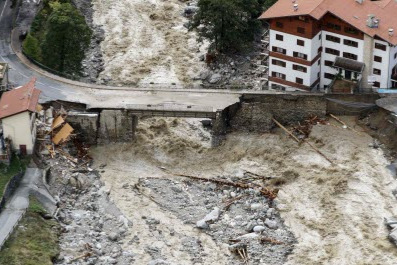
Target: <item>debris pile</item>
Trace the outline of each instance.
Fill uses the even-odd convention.
[[[77,134],[73,134],[74,129],[70,124],[66,122],[67,115],[65,109],[55,110],[52,106],[47,109],[40,111],[36,122],[37,124],[37,137],[39,141],[38,149],[40,154],[43,156],[49,156],[54,159],[59,154],[67,164],[71,166],[75,170],[80,170],[93,171],[88,166],[92,159],[88,154],[88,147],[78,139]]]
[[[211,178],[206,179],[169,173],[169,179],[160,178],[142,178],[136,186],[144,196],[148,196],[160,206],[172,212],[185,223],[195,226],[203,232],[207,233],[219,244],[228,244],[229,253],[225,253],[228,259],[224,264],[283,264],[293,248],[295,241],[293,234],[287,229],[275,208],[273,200],[275,195],[271,196],[264,195],[261,190],[256,188],[259,184],[271,179],[245,172],[243,180],[229,176],[221,176],[215,179]],[[203,262],[200,250],[189,249],[192,261]],[[177,176],[183,177],[180,181],[176,180]]]
[[[109,199],[110,190],[106,189],[100,179],[99,170],[103,172],[104,164],[96,170],[91,168],[92,159],[88,154],[89,147],[82,143],[79,138],[79,134],[66,121],[66,112],[61,107],[60,111],[50,107],[39,112],[37,123],[39,143],[38,147],[42,166],[50,169],[49,186],[50,191],[56,200],[58,207],[53,216],[58,220],[62,226],[60,242],[61,254],[53,264],[130,264],[135,260],[132,252],[124,251],[121,240],[127,235],[132,224]]]

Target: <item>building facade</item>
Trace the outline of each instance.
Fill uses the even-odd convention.
[[[0,116],[3,135],[3,140],[6,139],[10,140],[12,145],[12,149],[19,153],[24,155],[33,153],[36,137],[36,110],[38,103],[40,92],[41,91],[35,88],[35,79],[32,79],[29,83],[23,86],[4,93],[3,94],[0,100]]]
[[[393,0],[383,0],[377,1],[363,0],[312,0],[308,1],[298,0],[280,0],[259,17],[269,22],[269,87],[293,87],[309,91],[314,91],[334,87],[343,87],[339,82],[338,86],[334,83],[344,79],[348,92],[358,88],[365,91],[370,91],[374,88],[384,88],[397,87],[397,39],[394,33],[394,28],[397,28],[397,19],[393,13],[397,8],[397,2]]]

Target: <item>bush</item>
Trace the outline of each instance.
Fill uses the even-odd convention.
[[[26,37],[23,43],[23,49],[26,54],[32,58],[37,61],[41,61],[41,51],[39,45],[39,41],[29,33]]]

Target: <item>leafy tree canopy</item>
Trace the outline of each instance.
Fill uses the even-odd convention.
[[[228,52],[241,50],[251,44],[255,35],[261,30],[261,23],[258,18],[263,10],[274,4],[278,0],[199,0],[198,5],[199,9],[198,13],[194,16],[190,29],[197,29],[200,39],[207,39],[211,41],[211,45],[210,49],[215,49],[222,52]]]
[[[75,7],[67,0],[60,0],[56,1],[50,0],[45,0],[42,9],[35,18],[32,24],[31,31],[31,35],[37,39],[39,43],[39,57],[32,56],[34,53],[28,51],[28,48],[33,46],[31,38],[24,40],[24,51],[34,59],[40,62],[50,68],[65,74],[79,75],[81,71],[81,62],[84,58],[84,53],[90,42],[92,32],[86,23],[85,19]]]

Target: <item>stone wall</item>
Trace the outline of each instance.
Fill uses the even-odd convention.
[[[3,195],[0,199],[0,212],[4,209],[5,205],[12,195],[13,193],[17,188],[21,180],[24,175],[24,172],[20,172],[13,176],[7,184],[4,190]]]
[[[80,136],[81,140],[90,145],[94,145],[97,143],[97,139],[99,122],[99,112],[85,112],[73,111],[69,111],[66,120],[75,130]]]
[[[127,142],[131,141],[134,137],[135,129],[138,121],[138,117],[130,113],[126,110],[102,110],[100,113],[98,132],[98,136],[97,140],[98,144],[106,144],[112,142]]]
[[[288,125],[302,120],[314,115],[321,117],[326,115],[327,105],[325,98],[321,95],[286,95],[278,94],[268,95],[244,94],[240,107],[237,111],[235,116],[231,117],[230,124],[231,128],[235,130],[241,130],[263,132],[267,132],[275,126],[272,120],[273,117],[282,123]]]

